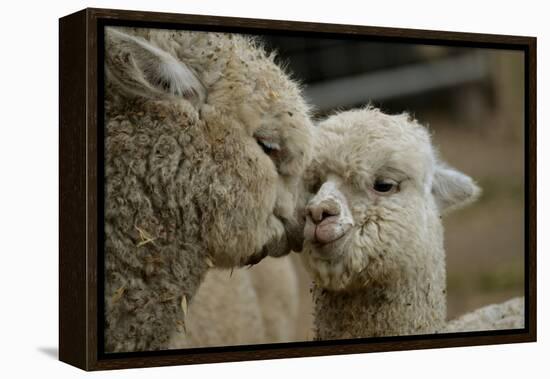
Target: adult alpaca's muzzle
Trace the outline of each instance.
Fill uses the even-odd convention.
[[[288,254],[292,251],[300,253],[303,247],[304,237],[303,231],[304,229],[304,224],[297,219],[293,220],[280,217],[280,219],[284,226],[285,232],[280,238],[269,241],[262,249],[262,250],[249,257],[247,261],[243,264],[248,265],[253,265],[259,263],[264,258],[268,256],[273,257],[280,257]]]

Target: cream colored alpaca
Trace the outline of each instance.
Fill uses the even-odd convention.
[[[302,320],[305,312],[303,308],[309,301],[309,293],[303,290],[297,270],[295,257],[288,256],[280,258],[267,258],[258,264],[250,268],[235,269],[234,271],[214,269],[208,272],[194,299],[185,323],[187,331],[181,330],[172,336],[171,348],[244,345],[266,343],[292,342],[307,339],[308,323]]]
[[[116,352],[159,350],[168,348],[173,329],[185,327],[185,305],[193,306],[193,298],[210,265],[228,268],[257,262],[267,255],[278,256],[286,254],[291,248],[300,250],[303,227],[297,213],[298,181],[311,154],[310,142],[311,124],[299,87],[280,69],[255,40],[243,35],[151,29],[134,29],[107,27],[105,36],[105,352]]]

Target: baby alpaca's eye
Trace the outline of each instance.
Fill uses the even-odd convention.
[[[388,194],[386,193],[392,193],[396,191],[398,186],[398,185],[395,181],[389,180],[385,180],[377,179],[375,182],[373,187],[376,192]]]

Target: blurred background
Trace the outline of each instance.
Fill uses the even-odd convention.
[[[448,316],[452,318],[481,306],[524,294],[524,63],[522,51],[451,47],[383,42],[368,42],[360,40],[325,39],[306,37],[262,36],[267,44],[267,48],[278,52],[278,62],[304,84],[306,98],[315,108],[315,116],[321,118],[335,111],[372,104],[388,113],[408,112],[430,129],[434,142],[447,162],[475,179],[484,191],[478,203],[455,212],[444,219],[446,242],[448,281]],[[308,322],[309,315],[304,315],[304,323]]]

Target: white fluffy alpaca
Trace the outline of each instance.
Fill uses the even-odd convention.
[[[288,256],[280,258],[267,258],[258,264],[250,268],[235,269],[234,271],[213,269],[208,272],[194,299],[185,321],[185,330],[181,329],[172,336],[171,348],[244,345],[266,343],[291,342],[304,339],[305,332],[299,328],[303,311],[301,307],[309,294],[300,291],[300,281],[293,257]]]
[[[306,172],[306,181],[313,196],[308,204],[303,259],[314,280],[313,298],[315,310],[315,328],[318,339],[326,339],[435,333],[444,330],[446,323],[446,278],[441,215],[475,200],[480,191],[471,178],[444,164],[437,157],[426,129],[407,115],[389,116],[371,107],[337,114],[320,123],[318,127],[314,161]]]

